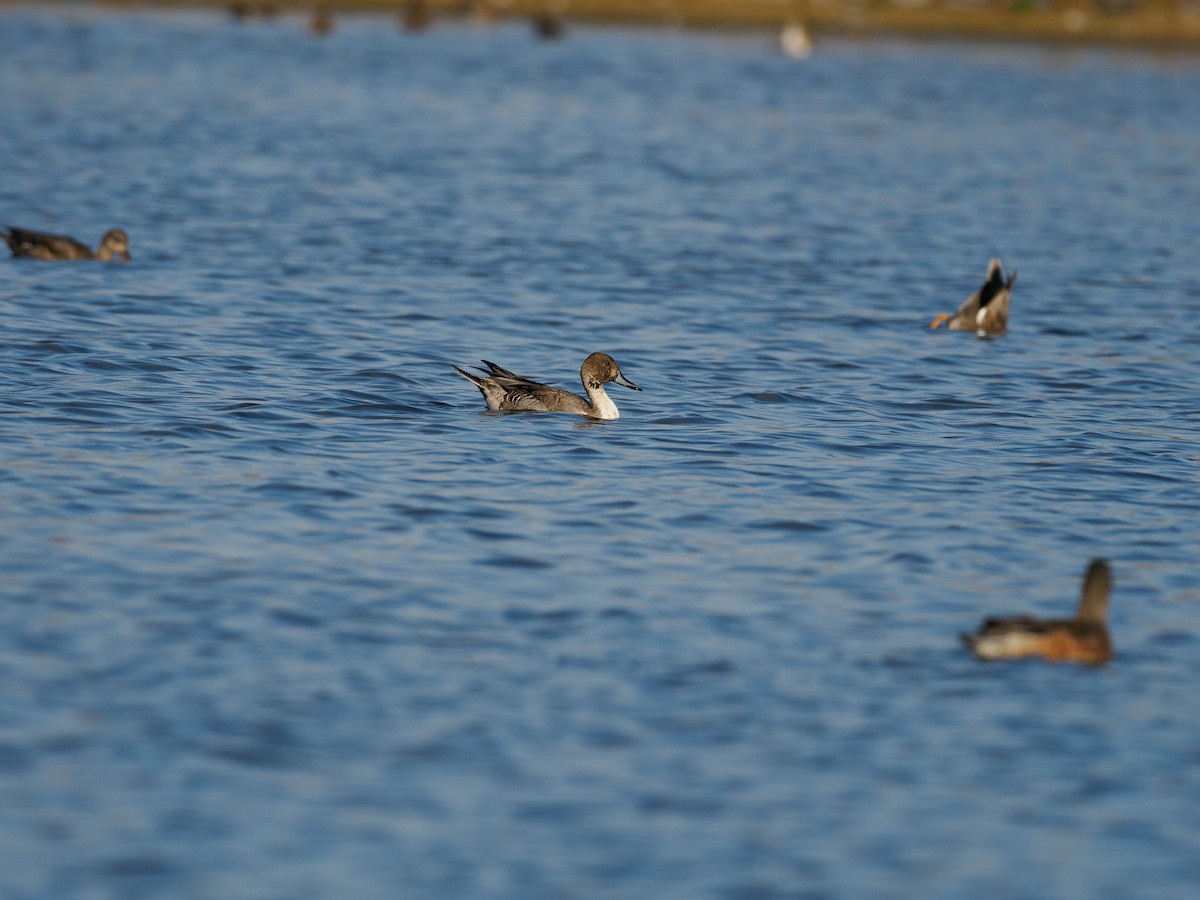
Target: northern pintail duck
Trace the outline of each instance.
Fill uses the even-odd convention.
[[[930,323],[930,328],[935,329],[945,322],[950,330],[974,331],[980,335],[1001,335],[1006,332],[1012,288],[1016,277],[1015,272],[1005,280],[1000,259],[993,258],[989,261],[986,279],[982,286],[965,301],[954,314],[941,313]]]
[[[1111,585],[1111,576],[1107,562],[1098,558],[1090,564],[1085,576],[1080,600],[1074,619],[1041,620],[1028,616],[986,619],[975,634],[962,634],[962,640],[978,659],[989,660],[1037,657],[1054,662],[1068,661],[1094,665],[1105,663],[1112,658],[1113,651],[1107,625],[1107,614]]]
[[[88,246],[68,236],[51,234],[11,227],[0,229],[0,234],[8,244],[14,256],[50,260],[81,260],[98,259],[106,262],[117,256],[126,261],[130,260],[128,235],[121,229],[112,229],[105,233],[97,250],[93,252]]]
[[[488,367],[483,376],[473,374],[453,365],[453,368],[480,389],[489,410],[512,410],[562,412],[598,419],[610,420],[619,418],[617,406],[604,390],[605,383],[614,382],[636,391],[642,390],[625,377],[612,357],[605,353],[595,352],[587,357],[580,369],[580,377],[587,394],[587,399],[568,391],[549,386],[514,373],[486,360],[481,361]]]

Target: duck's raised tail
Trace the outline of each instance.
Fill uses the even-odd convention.
[[[450,364],[453,369],[465,378],[474,384],[482,390],[484,389],[484,379],[482,376],[476,375],[461,368],[454,364]]]

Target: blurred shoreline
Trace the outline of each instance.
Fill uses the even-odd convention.
[[[1200,49],[1200,0],[100,0],[86,5],[132,8],[224,7],[239,19],[267,18],[278,14],[323,16],[332,21],[338,12],[393,12],[403,21],[430,24],[448,16],[482,21],[518,18],[682,28],[781,29],[796,22],[813,35],[938,37],[1058,43]],[[0,6],[29,6],[28,0],[0,0]]]

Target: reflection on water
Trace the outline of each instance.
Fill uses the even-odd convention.
[[[0,261],[3,614],[0,630],[0,884],[11,896],[396,896],[659,896],[1130,896],[1189,897],[1200,874],[1195,756],[1197,443],[1194,210],[1200,207],[1200,71],[1189,61],[1110,52],[826,41],[802,66],[781,56],[773,38],[573,29],[565,42],[537,42],[524,26],[403,33],[390,18],[345,16],[318,42],[295,16],[240,28],[223,13],[123,13],[10,10],[0,20],[7,145],[2,217],[13,225],[89,236],[122,225],[136,250],[129,266]],[[1083,564],[1096,555],[1113,560],[1115,663],[1104,669],[975,663],[955,640],[983,615],[1070,608]],[[449,364],[496,358],[576,391],[575,360],[609,351],[643,388],[617,421],[592,426],[566,415],[491,415]],[[973,291],[990,256],[1020,270],[1007,337],[989,341],[926,326]]]

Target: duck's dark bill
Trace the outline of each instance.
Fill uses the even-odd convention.
[[[642,389],[630,381],[622,374],[618,374],[614,381],[619,384],[626,387],[640,392]]]

